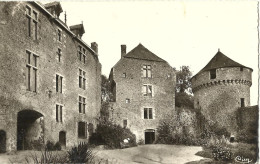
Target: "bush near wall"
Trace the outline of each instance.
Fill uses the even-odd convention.
[[[122,143],[124,139],[130,138],[129,139],[129,147],[132,147],[137,145],[136,142],[136,137],[129,129],[125,128],[124,128],[119,125],[114,124],[108,121],[104,122],[103,122],[97,125],[96,132],[91,136],[89,140],[90,144],[101,145],[105,145],[109,148],[113,148],[111,149],[117,148],[121,148],[120,142]]]

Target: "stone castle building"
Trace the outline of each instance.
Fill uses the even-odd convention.
[[[232,60],[219,51],[218,51],[205,67],[194,76],[192,78],[192,84],[194,96],[194,107],[197,109],[201,109],[202,114],[204,115],[207,121],[211,124],[217,123],[217,126],[226,128],[232,135],[236,135],[237,129],[238,131],[236,113],[239,108],[243,107],[250,106],[250,88],[252,84],[252,80],[251,75],[253,70]]]
[[[174,70],[168,63],[151,52],[141,44],[126,54],[126,45],[121,45],[121,58],[111,70],[109,78],[113,85],[114,102],[110,102],[110,111],[109,118],[115,123],[130,129],[136,136],[137,141],[144,140],[146,144],[153,143],[156,136],[156,129],[160,120],[162,119],[169,118],[173,113],[175,109],[175,92],[176,76]]]
[[[81,38],[85,31],[82,24],[69,27],[58,18],[62,11],[62,8],[59,2],[53,2],[44,5],[38,2],[0,2],[0,62],[0,142],[1,152],[6,151],[31,149],[40,143],[45,143],[49,140],[55,143],[59,141],[63,147],[68,147],[73,146],[80,142],[87,142],[89,136],[93,133],[99,117],[101,101],[101,91],[100,87],[101,79],[101,65],[98,58],[98,47],[95,42],[88,46]]]

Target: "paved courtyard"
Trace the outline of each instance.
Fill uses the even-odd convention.
[[[142,163],[147,164],[182,164],[193,161],[197,161],[203,159],[203,158],[194,154],[202,150],[202,148],[200,147],[194,146],[172,145],[163,145],[157,144],[155,145],[144,145],[136,147],[124,149],[108,150],[102,150],[98,151],[96,155],[101,158],[108,159],[108,163],[115,164],[113,163],[126,164]],[[101,163],[105,163],[105,161]]]

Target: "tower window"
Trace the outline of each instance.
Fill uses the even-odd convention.
[[[210,72],[210,79],[215,79],[216,77],[216,69],[211,69]]]
[[[242,98],[240,99],[241,103],[241,107],[245,107],[245,105],[244,98]]]
[[[123,120],[123,127],[126,128],[127,126],[127,120]]]

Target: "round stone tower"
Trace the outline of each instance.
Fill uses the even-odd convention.
[[[231,134],[236,134],[237,128],[236,112],[239,107],[248,106],[250,105],[250,88],[252,84],[251,75],[253,70],[236,62],[229,58],[219,51],[217,53],[204,68],[191,78],[194,96],[194,107],[197,109],[201,109],[202,113],[208,122],[212,125],[216,123],[220,127],[225,127]]]

